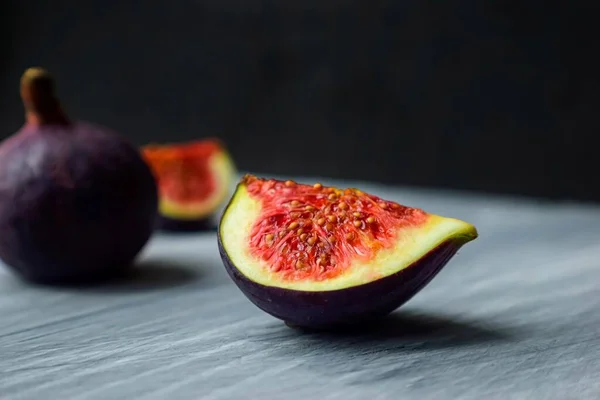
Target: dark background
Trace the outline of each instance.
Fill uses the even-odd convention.
[[[598,132],[598,64],[596,60],[597,1],[429,1],[425,0],[365,1],[244,1],[212,0],[146,1],[4,0],[0,17],[2,39],[0,71],[0,126],[2,138],[19,128],[24,116],[17,92],[19,76],[27,66],[43,65],[57,76],[61,98],[71,115],[114,127],[139,144],[155,141],[176,141],[215,135],[225,139],[240,169],[263,173],[315,175],[425,186],[438,186],[559,198],[600,200],[600,171],[595,160],[599,148],[592,142]]]

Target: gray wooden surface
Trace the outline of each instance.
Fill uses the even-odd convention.
[[[229,280],[220,263],[214,234],[155,237],[142,255],[139,275],[130,281],[94,289],[54,289],[26,286],[0,268],[0,399],[310,399],[600,399],[600,208],[567,204],[544,204],[506,198],[469,197],[445,192],[396,190],[379,186],[362,185],[365,190],[433,212],[470,220],[480,229],[480,238],[463,249],[428,287],[375,330],[342,334],[308,334],[293,330],[254,307]]]

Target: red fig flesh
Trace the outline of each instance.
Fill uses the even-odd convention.
[[[203,139],[185,143],[157,144],[147,145],[142,148],[143,157],[152,169],[159,188],[159,217],[158,228],[167,231],[199,231],[216,227],[215,216],[230,195],[234,181],[235,167],[229,154],[222,143],[216,139]]]

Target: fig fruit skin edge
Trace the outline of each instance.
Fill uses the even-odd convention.
[[[250,254],[248,238],[253,226],[261,214],[262,206],[260,199],[252,198],[248,191],[246,181],[258,178],[245,176],[238,185],[222,216],[218,229],[218,246],[224,266],[230,277],[246,297],[260,309],[292,326],[307,328],[330,328],[367,322],[387,315],[408,301],[431,281],[457,252],[462,246],[478,237],[477,229],[467,222],[426,213],[426,221],[419,226],[398,231],[396,244],[393,248],[380,250],[370,262],[363,263],[359,260],[353,260],[344,272],[332,279],[298,281],[281,279],[277,274],[269,270],[269,264]]]
[[[145,160],[150,167],[156,180],[159,192],[159,214],[156,229],[167,232],[197,232],[211,230],[215,230],[218,221],[216,217],[232,193],[232,189],[236,175],[236,167],[229,153],[221,141],[215,138],[209,138],[186,142],[155,144],[149,144],[142,147],[141,151]],[[172,190],[185,192],[185,200],[179,200],[176,195],[172,195]],[[208,194],[204,193],[200,196],[198,192],[205,191],[208,187]]]
[[[126,271],[150,238],[155,224],[158,202],[156,185],[149,169],[135,146],[109,129],[83,121],[73,121],[68,118],[54,93],[54,81],[48,72],[40,68],[30,68],[24,73],[21,83],[21,92],[26,112],[26,122],[22,128],[3,142],[0,147],[0,259],[24,280],[42,284],[88,284],[112,278]]]

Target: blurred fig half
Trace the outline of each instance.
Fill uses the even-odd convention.
[[[24,74],[21,81],[21,93],[26,113],[26,122],[20,130],[0,144],[0,258],[23,279],[48,284],[62,284],[91,283],[113,277],[122,272],[129,266],[151,236],[157,213],[157,189],[151,173],[135,146],[108,129],[82,121],[73,121],[66,115],[55,94],[54,81],[48,72],[40,68],[30,68]]]
[[[221,219],[218,234],[218,244],[225,267],[233,281],[254,304],[266,312],[293,325],[311,328],[324,328],[357,323],[386,315],[406,302],[429,282],[464,244],[475,239],[478,235],[474,226],[460,220],[429,214],[422,210],[401,205],[355,189],[344,189],[263,179],[248,175],[239,184]]]
[[[144,146],[142,152],[144,158],[151,168],[157,182],[159,190],[159,217],[157,228],[166,231],[199,231],[216,228],[217,222],[215,217],[222,208],[230,195],[236,174],[234,163],[222,143],[216,139],[204,139],[186,143],[156,144]]]

